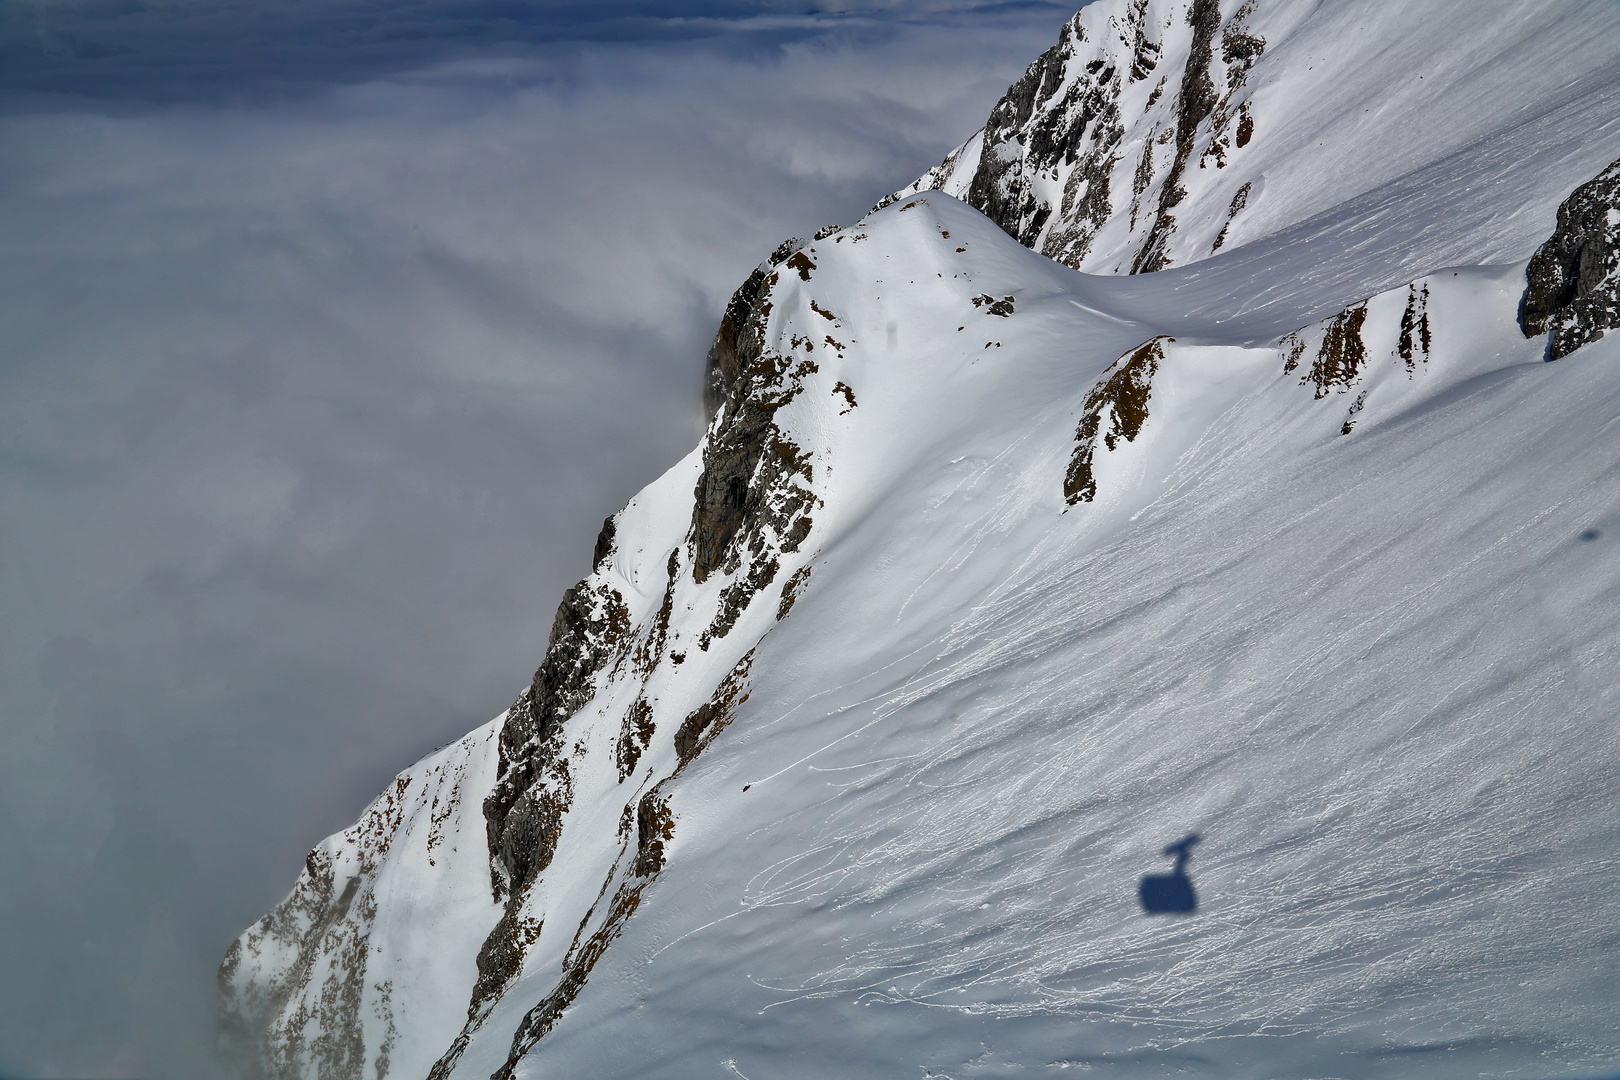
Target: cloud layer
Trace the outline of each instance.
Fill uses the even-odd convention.
[[[873,7],[841,15],[737,3],[654,20],[652,5],[512,7],[545,31],[510,33],[493,5],[296,4],[256,36],[256,5],[160,6],[41,3],[0,12],[0,456],[0,861],[0,1076],[212,1076],[212,971],[230,937],[281,898],[313,842],[348,823],[396,769],[503,709],[538,663],[559,592],[584,572],[599,521],[696,442],[702,357],[728,293],[781,237],[848,220],[929,165],[980,123],[997,94],[1052,37],[1067,8]]]
[[[1060,19],[1071,13],[1065,5],[1039,0],[848,0],[830,6],[810,0],[708,0],[675,4],[653,0],[287,0],[270,6],[253,0],[170,0],[161,3],[124,0],[19,0],[0,6],[0,92],[12,95],[61,95],[112,102],[193,101],[302,96],[336,83],[357,83],[454,60],[497,55],[518,56],[555,43],[705,42],[736,54],[758,53],[783,44],[826,40],[829,31],[955,25],[962,28],[992,20],[1004,27],[1055,13]]]

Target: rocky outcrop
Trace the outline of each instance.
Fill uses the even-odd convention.
[[[499,774],[485,803],[493,888],[505,911],[477,954],[478,976],[463,1029],[435,1064],[429,1077],[447,1077],[548,933],[533,897],[574,808],[575,777],[591,767],[573,715],[606,709],[615,733],[607,756],[615,782],[636,792],[620,809],[619,853],[610,859],[597,898],[578,924],[548,993],[527,1012],[513,1037],[504,1076],[551,1030],[664,865],[675,822],[668,785],[727,726],[746,699],[749,650],[701,706],[684,717],[661,715],[652,681],[663,666],[678,668],[687,658],[670,624],[676,610],[709,606],[695,645],[706,652],[731,631],[811,532],[811,459],[776,421],[777,412],[800,395],[820,369],[811,356],[817,343],[795,334],[785,344],[769,334],[778,288],[814,278],[816,249],[797,239],[783,243],[734,295],[709,358],[710,422],[687,535],[668,556],[662,599],[655,608],[634,614],[614,584],[613,556],[622,542],[633,548],[646,539],[623,540],[617,519],[606,521],[596,544],[593,573],[564,595],[544,661],[501,725]],[[781,619],[807,577],[807,567],[793,569],[773,610]],[[811,301],[809,317],[840,327],[837,314]],[[661,730],[674,756],[663,757],[656,746]],[[725,580],[717,593],[703,586],[716,576]]]
[[[1356,393],[1339,426],[1340,435],[1349,435],[1360,421],[1375,383],[1393,378],[1408,384],[1429,365],[1435,342],[1430,310],[1431,286],[1427,278],[1356,303],[1315,325],[1284,336],[1276,346],[1283,358],[1282,373],[1291,378],[1303,368],[1296,381],[1300,387],[1310,387],[1315,401]]]
[[[667,863],[666,845],[674,837],[675,817],[666,788],[733,719],[736,709],[748,699],[747,686],[753,650],[748,651],[715,689],[713,697],[683,722],[674,737],[678,763],[671,774],[647,791],[621,819],[621,850],[600,891],[598,902],[585,916],[563,962],[561,977],[552,992],[526,1013],[516,1031],[505,1063],[490,1080],[511,1080],[520,1062],[554,1026],[564,1011],[584,987],[592,969],[639,907],[644,893]],[[635,845],[630,847],[627,825],[633,819]],[[605,908],[598,921],[597,907]]]
[[[713,697],[687,717],[675,734],[674,743],[680,766],[684,767],[730,723],[738,707],[747,700],[746,686],[754,652],[750,650],[738,663],[716,690]]]
[[[800,238],[789,238],[777,247],[765,262],[755,268],[733,294],[724,312],[715,338],[706,357],[704,380],[704,402],[707,419],[712,421],[740,375],[758,355],[761,346],[756,321],[754,334],[750,335],[747,331],[766,280],[772,269],[788,260],[806,246],[807,242]],[[822,229],[815,238],[820,239],[827,231]]]
[[[512,1066],[554,1025],[666,862],[675,817],[667,783],[728,725],[747,696],[748,649],[703,705],[683,714],[661,715],[650,678],[681,667],[691,643],[706,651],[733,632],[759,593],[788,578],[766,604],[775,621],[785,616],[809,571],[788,561],[809,535],[815,505],[810,458],[777,422],[777,411],[800,395],[819,370],[808,337],[772,342],[766,332],[782,275],[795,286],[815,274],[815,250],[797,239],[783,244],[736,295],[711,356],[711,385],[719,395],[686,537],[625,539],[619,517],[606,519],[594,547],[592,573],[565,593],[555,613],[544,659],[511,708],[483,734],[487,767],[469,793],[423,789],[407,775],[343,839],[345,855],[317,849],[291,898],[235,945],[222,970],[228,1023],[275,1077],[385,1075],[395,1041],[388,981],[371,968],[377,877],[394,836],[423,814],[442,832],[443,803],[480,825],[477,847],[459,862],[464,877],[471,857],[482,862],[479,892],[490,912],[479,943],[464,944],[461,955],[476,960],[461,1031],[442,1034],[431,1076],[448,1076],[507,991],[536,963],[553,964],[551,988],[527,1014],[512,1040]],[[576,809],[576,783],[589,770],[606,767],[626,789],[618,856],[604,855],[606,875],[596,906],[561,926],[534,897]],[[648,542],[670,545],[660,603],[626,599],[620,545],[629,544],[628,558]],[[594,705],[612,727],[611,745],[588,760],[590,734],[571,720]],[[684,645],[670,626],[675,610],[708,607]],[[817,304],[807,314],[821,328],[839,330],[837,313]],[[565,954],[553,941],[558,932],[575,935]],[[854,391],[846,386],[840,399],[853,409]],[[429,864],[440,838],[426,838]],[[718,592],[703,585],[714,576],[724,579]]]
[[[586,581],[566,591],[555,616],[546,654],[530,685],[510,708],[501,730],[497,786],[484,802],[492,864],[493,889],[497,900],[519,894],[549,863],[563,814],[570,802],[571,786],[560,738],[561,724],[590,698],[594,690],[592,678],[604,666],[631,626],[623,597],[608,585]]]
[[[1367,349],[1361,335],[1367,312],[1367,305],[1363,303],[1348,308],[1328,320],[1313,362],[1300,381],[1301,385],[1312,385],[1314,397],[1318,400],[1335,391],[1346,393],[1360,376],[1367,357]],[[1285,365],[1285,371],[1292,370]]]
[[[1109,451],[1116,449],[1119,441],[1132,442],[1138,437],[1148,417],[1153,381],[1165,356],[1165,346],[1175,339],[1162,336],[1149,340],[1115,362],[1086,398],[1075,436],[1076,444],[1064,482],[1064,496],[1068,505],[1094,501],[1097,491],[1097,482],[1093,470],[1097,445],[1100,440]]]
[[[1074,268],[1124,270],[1147,273],[1171,265],[1173,241],[1183,232],[1177,216],[1189,196],[1189,170],[1223,170],[1256,136],[1257,123],[1249,98],[1249,73],[1266,49],[1266,38],[1250,28],[1254,0],[1238,5],[1224,21],[1219,0],[1103,0],[1079,12],[1063,27],[1057,43],[1040,56],[994,106],[984,128],[913,184],[878,203],[880,207],[923,190],[941,189],[977,207],[1022,244]],[[1203,240],[1200,253],[1225,245],[1230,224],[1251,197],[1253,184],[1232,182],[1220,197],[1229,207],[1226,226]]]
[[[1428,369],[1436,346],[1436,327],[1431,312],[1431,280],[1426,278],[1355,303],[1319,322],[1288,334],[1266,348],[1282,359],[1281,374],[1295,396],[1308,387],[1312,403],[1353,396],[1347,408],[1333,417],[1339,435],[1350,435],[1364,415],[1375,387],[1382,387],[1374,403],[1398,406]],[[1066,506],[1095,502],[1098,495],[1097,461],[1139,439],[1155,407],[1155,398],[1178,371],[1171,351],[1176,339],[1162,334],[1143,343],[1111,364],[1084,400],[1063,485]]]
[[[1111,213],[1109,179],[1124,131],[1119,108],[1121,80],[1152,66],[1124,70],[1114,56],[1088,56],[1074,63],[1089,43],[1083,22],[1077,16],[1064,26],[1058,42],[1036,60],[993,108],[981,138],[988,152],[981,153],[966,199],[1022,243],[1075,266],[1088,252],[1091,238]],[[1056,206],[1040,183],[1059,161],[1068,169]],[[1140,57],[1157,57],[1139,24]],[[1132,11],[1139,19],[1145,4],[1137,4]],[[1057,212],[1058,228],[1046,228]]]
[[[1558,209],[1555,232],[1531,259],[1527,268],[1527,287],[1519,309],[1519,324],[1526,337],[1548,333],[1547,360],[1558,360],[1620,325],[1620,159],[1594,178],[1576,189]]]
[[[1176,224],[1172,211],[1188,194],[1181,182],[1186,165],[1192,155],[1199,126],[1215,107],[1218,98],[1211,72],[1214,36],[1219,27],[1220,15],[1217,0],[1194,0],[1185,16],[1193,32],[1192,42],[1182,75],[1175,128],[1175,152],[1168,174],[1161,183],[1159,206],[1148,235],[1132,264],[1131,274],[1162,270],[1170,261],[1167,245]]]
[[[704,448],[704,469],[696,485],[690,535],[694,578],[699,584],[717,572],[736,573],[745,559],[751,563],[744,577],[728,586],[711,637],[725,636],[741,607],[775,579],[774,553],[797,551],[812,527],[811,511],[817,501],[809,488],[813,477],[809,456],[775,423],[776,412],[803,392],[806,379],[821,370],[813,358],[816,342],[794,335],[787,351],[765,345],[765,330],[772,308],[768,293],[782,271],[789,270],[808,282],[815,268],[813,248],[786,256],[766,278],[738,335],[737,363]],[[836,314],[818,308],[814,313],[838,326]]]

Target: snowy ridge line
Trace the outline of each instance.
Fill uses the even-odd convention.
[[[499,1075],[504,1078],[553,1026],[665,863],[665,844],[674,837],[675,816],[664,790],[729,722],[746,699],[751,647],[740,655],[727,639],[740,622],[755,627],[753,641],[788,614],[808,579],[808,562],[793,567],[820,501],[813,488],[816,455],[800,449],[775,421],[776,414],[803,393],[818,364],[787,350],[814,351],[814,339],[793,334],[787,348],[767,329],[782,274],[772,271],[756,282],[746,306],[733,306],[725,396],[697,455],[701,462],[688,529],[668,556],[664,594],[658,606],[627,604],[619,587],[625,577],[615,557],[620,545],[653,540],[626,523],[611,520],[598,544],[597,569],[573,594],[594,597],[590,614],[559,616],[559,626],[535,684],[512,710],[520,719],[503,730],[503,759],[518,779],[486,804],[494,849],[516,854],[496,860],[496,882],[508,881],[507,915],[481,951],[480,960],[505,953],[499,977],[469,1015],[468,1025],[430,1075],[448,1076],[510,988],[527,974],[529,953],[545,943],[542,927],[555,886],[541,876],[573,831],[577,777],[596,766],[586,761],[594,731],[579,720],[596,703],[595,716],[619,721],[612,752],[618,786],[638,774],[633,796],[618,813],[617,850],[560,961],[554,989],[522,1017]],[[690,697],[694,680],[662,675],[692,659],[693,670],[712,670],[725,657],[729,669],[681,721],[664,706],[665,692]],[[568,716],[560,708],[538,715],[536,704],[551,694],[556,669],[577,688],[578,672],[588,671],[590,692],[572,691],[582,704]],[[773,258],[804,280],[815,264],[791,241]],[[774,604],[753,604],[781,576]],[[602,778],[598,800],[621,798]],[[812,303],[812,312],[839,329],[837,318]],[[654,737],[672,734],[672,759]],[[592,812],[599,833],[604,806]],[[541,859],[523,862],[538,847]]]

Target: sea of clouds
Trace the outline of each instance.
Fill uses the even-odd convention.
[[[398,768],[504,709],[538,664],[560,592],[585,572],[600,520],[686,452],[701,434],[701,361],[729,292],[782,237],[853,219],[963,139],[1073,9],[1063,5],[863,4],[836,10],[772,3],[204,2],[20,0],[0,7],[0,971],[0,1077],[215,1077],[213,971],[231,938],[285,895],[310,845],[352,820]]]

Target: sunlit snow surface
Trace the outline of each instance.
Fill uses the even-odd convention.
[[[848,415],[806,404],[830,469],[809,590],[757,649],[752,696],[737,721],[682,779],[669,867],[523,1075],[719,1075],[722,1062],[749,1077],[1013,1075],[1051,1064],[1242,1075],[1550,1074],[1614,1064],[1620,1018],[1616,744],[1620,490],[1616,485],[1619,340],[1548,366],[1512,325],[1520,268],[1433,274],[1434,358],[1411,377],[1388,352],[1370,363],[1375,389],[1352,435],[1339,434],[1350,395],[1314,399],[1272,349],[1172,347],[1145,431],[1099,467],[1099,500],[1065,510],[1060,488],[1081,400],[1110,361],[1160,328],[1106,314],[1112,283],[1064,271],[1012,243],[970,209],[936,193],[923,205],[875,214],[861,243],[821,242],[798,308],[772,317],[809,326],[808,299],[839,314],[851,345],[819,378],[849,382],[860,402]],[[1203,901],[1196,917],[1154,920],[1136,909],[1137,876],[1167,868],[1158,850],[1190,829],[1205,836],[1191,867]],[[1016,295],[1011,318],[986,317],[968,297]],[[665,545],[680,541],[686,521],[665,522]]]
[[[1620,746],[1620,335],[1550,365],[1514,322],[1527,259],[1566,193],[1620,153],[1620,67],[1598,65],[1585,24],[1506,4],[1480,33],[1492,55],[1427,54],[1535,107],[1481,103],[1479,125],[1449,131],[1443,153],[1316,176],[1308,147],[1287,184],[1281,150],[1247,233],[1214,258],[1143,277],[1083,276],[1022,248],[976,211],[937,191],[894,204],[808,248],[806,276],[778,268],[766,344],[817,365],[774,421],[811,455],[814,528],[776,580],[809,565],[809,584],[783,621],[772,586],[707,651],[697,647],[726,579],[696,584],[683,562],[666,655],[643,681],[615,668],[567,727],[573,795],[554,858],[524,908],[542,926],[518,977],[470,1037],[453,1075],[481,1080],[505,1063],[521,1018],[546,995],[624,873],[622,813],[674,769],[673,731],[752,647],[749,697],[721,735],[663,789],[675,818],[666,861],[560,1021],[516,1068],[519,1077],[961,1078],[1099,1073],[1252,1077],[1564,1076],[1620,1066]],[[409,838],[372,894],[400,940],[432,932],[436,881],[454,873],[456,929],[433,964],[460,964],[457,984],[413,987],[400,965],[391,1000],[442,1003],[472,983],[476,940],[498,918],[463,862],[429,873]],[[671,551],[686,551],[701,448],[640,494],[618,518],[617,550],[592,578],[621,592],[637,628],[659,608]],[[1068,505],[1062,491],[1086,397],[1115,362],[1155,335],[1168,335],[1141,434],[1096,454],[1096,501]],[[1327,318],[1365,298],[1366,365],[1347,390],[1302,384]],[[1136,906],[1137,879],[1169,868],[1161,849],[1191,831],[1203,836],[1189,866],[1201,903],[1192,917],[1148,917]],[[613,749],[629,704],[645,693],[657,728],[634,776],[618,779]],[[1433,339],[1409,362],[1397,350],[1402,311],[1421,292]],[[388,1075],[424,1075],[437,1053],[400,1045]],[[463,856],[482,828],[470,790],[455,817]],[[1513,41],[1538,56],[1568,47],[1572,69],[1558,72],[1505,51]],[[1345,107],[1387,101],[1338,66]],[[1470,105],[1454,81],[1444,94],[1390,99]],[[1620,16],[1587,4],[1579,15],[1612,33]],[[1295,96],[1326,108],[1313,66]],[[1301,24],[1321,41],[1331,5]],[[1286,371],[1293,330],[1311,349]],[[466,1007],[432,1025],[451,1036]]]

